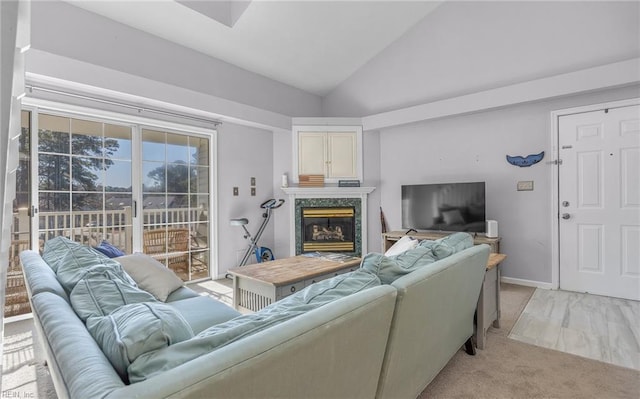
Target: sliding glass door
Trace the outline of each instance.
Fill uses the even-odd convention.
[[[208,276],[209,221],[210,186],[209,145],[209,138],[185,135],[159,130],[142,128],[142,184],[143,244],[146,252],[151,254],[172,269],[185,280],[199,279]]]
[[[34,164],[31,168],[33,183],[23,182],[24,190],[20,189],[16,213],[28,218],[28,214],[37,219],[36,225],[31,224],[37,244],[30,245],[42,250],[46,241],[54,237],[63,236],[86,245],[96,246],[106,242],[117,247],[125,253],[144,252],[171,268],[185,281],[207,278],[211,273],[210,249],[211,245],[210,206],[212,198],[212,141],[215,131],[187,127],[171,123],[160,122],[155,127],[147,118],[138,122],[125,115],[121,121],[109,114],[110,118],[36,108],[25,111],[24,117],[28,127],[31,120],[35,134],[25,142],[32,144],[30,158]],[[15,229],[17,239],[26,234]],[[30,222],[21,222],[19,226],[28,226]],[[28,171],[30,165],[20,163]]]
[[[38,115],[37,162],[39,238],[43,243],[50,238],[61,235],[87,245],[96,246],[106,241],[118,247],[126,253],[131,253],[133,240],[132,233],[133,222],[131,209],[133,201],[132,178],[132,128],[129,126],[41,113]]]

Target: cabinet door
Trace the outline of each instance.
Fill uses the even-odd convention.
[[[332,178],[357,178],[356,156],[357,158],[356,143],[357,136],[355,132],[332,132],[327,134],[327,142],[328,150],[327,177]]]
[[[326,175],[326,133],[322,132],[300,132],[298,141],[299,157],[298,174],[317,174]]]

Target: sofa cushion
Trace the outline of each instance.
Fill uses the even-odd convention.
[[[473,237],[469,233],[461,232],[457,232],[436,240],[440,244],[446,245],[452,248],[452,254],[456,253],[473,246]]]
[[[114,273],[119,276],[122,281],[128,282],[133,285],[137,284],[130,278],[119,263],[105,256],[91,247],[82,246],[72,247],[63,258],[59,261],[57,271],[57,279],[67,292],[71,293],[77,282],[84,278],[85,274],[89,271],[96,272],[111,270]]]
[[[136,282],[140,288],[152,294],[160,301],[165,302],[170,294],[177,289],[183,286],[184,282],[170,269],[150,256],[140,253],[123,256],[114,259],[122,265],[124,269]]]
[[[113,258],[126,255],[125,254],[125,253],[118,248],[107,241],[103,240],[98,246],[94,247],[97,250],[106,256],[110,258]]]
[[[131,362],[135,361],[142,354],[184,341],[193,337],[193,332],[188,324],[176,309],[170,306],[159,302],[147,302],[136,304],[126,305],[103,317],[92,317],[87,320],[87,328],[122,379],[127,381],[127,369]]]
[[[170,303],[175,301],[179,301],[184,299],[193,298],[199,296],[197,292],[185,286],[181,286],[181,287],[173,291],[166,299],[165,303]]]
[[[75,286],[70,295],[71,305],[78,316],[84,321],[91,317],[105,316],[117,309],[125,305],[143,302],[155,302],[157,301],[153,295],[134,286],[129,283],[124,281],[116,274],[109,270],[98,269],[87,272],[84,277]]]
[[[59,263],[67,254],[72,248],[80,247],[83,245],[62,236],[59,236],[47,241],[44,246],[44,251],[42,256],[46,263],[52,268],[54,272],[57,272]]]
[[[369,288],[380,285],[380,280],[374,275],[361,268],[353,272],[343,274],[314,284],[294,294],[272,304],[255,313],[242,315],[226,322],[214,326],[203,331],[191,339],[162,349],[139,356],[129,367],[129,379],[131,383],[142,381],[164,371],[175,367],[221,347],[320,307],[331,302]]]
[[[390,284],[398,278],[422,266],[435,262],[437,259],[433,254],[432,250],[424,246],[420,246],[406,251],[399,255],[395,256],[387,257],[381,254],[375,253],[369,253],[362,259],[361,268],[370,272],[379,277],[382,284]]]
[[[393,244],[384,254],[386,256],[391,256],[398,255],[410,249],[414,248],[418,245],[419,241],[410,237],[405,235]]]
[[[50,367],[60,372],[51,375],[56,382],[62,383],[64,392],[60,397],[79,398],[92,398],[103,397],[108,393],[125,386],[123,382],[87,330],[85,326],[65,300],[51,292],[42,292],[31,298],[34,314],[42,328],[45,335],[41,337],[45,346],[52,350],[48,355],[48,362]]]
[[[208,296],[196,296],[194,297],[172,302],[167,302],[167,304],[175,308],[189,324],[195,335],[210,327],[225,322],[241,315],[242,314],[229,306],[215,299]]]
[[[443,243],[436,241],[424,240],[419,243],[419,246],[424,247],[430,249],[437,260],[443,259],[453,254],[454,252],[454,248],[450,246],[445,243]]]
[[[25,278],[26,285],[28,284],[31,296],[35,296],[42,292],[49,292],[59,296],[69,303],[69,298],[66,292],[57,279],[54,272],[36,251],[28,250],[20,252],[20,258]]]

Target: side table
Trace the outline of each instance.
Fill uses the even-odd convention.
[[[478,349],[484,349],[486,341],[486,333],[491,323],[495,328],[500,328],[500,263],[506,258],[506,254],[490,253],[484,280],[481,290],[477,308],[476,345]]]

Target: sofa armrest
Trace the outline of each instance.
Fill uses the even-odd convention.
[[[489,246],[483,244],[469,248],[417,270],[398,279],[392,284],[398,291],[396,307],[378,390],[378,398],[417,397],[473,333],[473,320],[486,268],[489,252]]]
[[[389,286],[378,286],[352,295],[232,343],[149,379],[112,392],[108,398],[134,397],[245,398],[255,397],[324,398],[330,397],[374,398],[395,302],[396,290]]]

